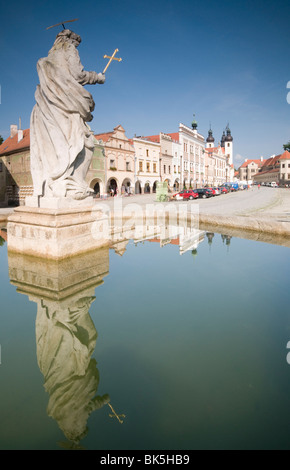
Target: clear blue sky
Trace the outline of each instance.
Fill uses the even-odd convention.
[[[122,63],[113,62],[107,72],[105,85],[87,86],[93,95],[96,105],[91,126],[95,133],[108,132],[120,124],[125,128],[127,137],[156,134],[160,132],[177,132],[180,121],[190,127],[195,112],[199,132],[206,136],[211,122],[214,136],[218,142],[228,122],[234,139],[234,157],[236,166],[246,158],[266,157],[283,151],[282,145],[290,140],[290,105],[287,101],[287,85],[290,80],[290,30],[289,26],[290,3],[285,1],[253,0],[212,1],[180,0],[122,0],[84,1],[66,0],[33,1],[25,2],[17,0],[1,5],[0,50],[0,82],[1,88],[0,133],[5,139],[9,134],[10,124],[18,124],[20,116],[23,130],[29,127],[30,114],[35,102],[34,94],[38,79],[36,68],[37,59],[46,55],[61,27],[45,30],[49,26],[69,19],[80,18],[69,26],[83,38],[78,50],[84,69],[102,71],[106,63],[103,54],[110,54],[118,47]]]

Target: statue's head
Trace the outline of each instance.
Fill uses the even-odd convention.
[[[81,42],[81,37],[72,31],[68,29],[64,29],[58,33],[56,37],[56,40],[57,42],[61,40],[67,40],[77,47]]]

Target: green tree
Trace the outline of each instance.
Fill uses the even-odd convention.
[[[288,143],[283,145],[284,150],[290,151],[290,140]]]
[[[2,144],[4,140],[0,134],[0,146]]]

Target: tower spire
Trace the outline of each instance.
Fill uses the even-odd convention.
[[[198,126],[196,119],[195,118],[195,114],[193,114],[193,119],[194,117],[192,124],[193,131],[194,130],[198,129],[197,128],[197,124]]]

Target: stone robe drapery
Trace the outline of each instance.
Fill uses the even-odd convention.
[[[92,121],[92,112],[95,105],[91,94],[82,86],[88,84],[103,83],[104,77],[100,73],[84,71],[75,45],[66,38],[59,38],[55,42],[47,57],[39,59],[37,66],[40,83],[37,87],[35,95],[36,103],[32,112],[30,126],[31,138],[31,171],[33,180],[35,196],[62,197],[70,196],[76,199],[82,199],[91,193],[85,181],[93,151],[94,143],[93,134],[86,122]]]

